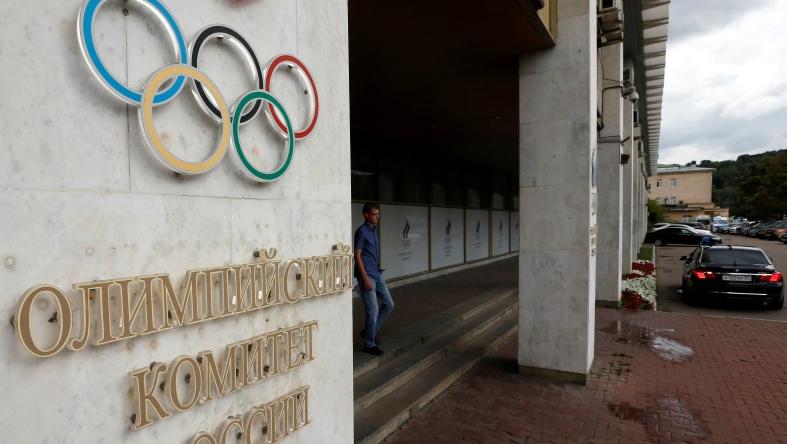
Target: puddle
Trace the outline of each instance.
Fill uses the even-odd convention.
[[[625,343],[632,342],[647,346],[656,353],[661,358],[671,362],[684,362],[691,359],[695,356],[695,352],[689,347],[673,339],[663,336],[665,334],[674,333],[676,329],[666,328],[661,329],[637,326],[627,321],[618,320],[610,323],[598,331],[617,336],[616,341]]]
[[[607,406],[610,413],[617,418],[643,425],[648,435],[656,441],[670,441],[673,436],[703,440],[709,438],[711,434],[706,424],[698,412],[692,410],[681,399],[670,396],[652,397],[646,401],[645,408],[632,405],[628,402],[610,403]]]
[[[608,404],[608,409],[612,414],[618,418],[625,420],[633,421],[645,425],[646,413],[644,409],[634,407],[626,402],[619,404],[614,404],[612,403]]]
[[[650,347],[661,357],[666,360],[674,362],[683,362],[693,358],[695,354],[692,349],[674,340],[656,335],[651,341]]]

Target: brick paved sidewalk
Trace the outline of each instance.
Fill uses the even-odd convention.
[[[458,442],[507,443],[549,442],[562,443],[712,442],[717,443],[787,443],[787,323],[752,320],[707,317],[658,312],[634,312],[610,309],[597,309],[595,359],[588,385],[559,384],[516,375],[516,336],[510,337],[497,353],[484,361],[389,438],[388,443],[454,443]]]

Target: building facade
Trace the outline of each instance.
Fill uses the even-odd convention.
[[[666,167],[658,168],[656,175],[648,177],[648,197],[667,207],[668,213],[668,221],[673,222],[686,222],[695,221],[697,216],[709,216],[712,220],[714,216],[728,217],[728,209],[719,208],[712,200],[712,178],[714,169],[691,166],[684,167]]]
[[[220,443],[230,438],[248,442],[351,442],[353,438],[353,382],[351,237],[359,201],[383,202],[382,258],[400,280],[433,275],[512,255],[519,257],[519,371],[583,383],[593,362],[596,304],[617,305],[621,275],[629,271],[646,231],[647,178],[657,165],[669,5],[664,1],[502,0],[480,6],[470,0],[384,3],[355,0],[227,0],[197,3],[192,0],[66,0],[59,2],[25,2],[7,10],[0,46],[7,78],[0,86],[4,148],[0,153],[0,257],[0,312],[8,321],[0,342],[2,362],[0,429],[6,442]]]

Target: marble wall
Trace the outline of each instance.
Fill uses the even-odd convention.
[[[189,41],[205,25],[222,22],[244,34],[262,63],[279,53],[294,53],[308,66],[317,84],[321,106],[315,133],[296,143],[292,164],[280,180],[262,185],[244,177],[229,153],[214,171],[198,176],[175,175],[152,156],[141,137],[136,109],[113,98],[94,79],[81,55],[76,30],[81,0],[55,2],[19,2],[5,7],[0,43],[4,74],[0,87],[0,207],[0,293],[0,314],[5,321],[0,336],[0,390],[4,395],[0,416],[4,442],[187,443],[198,430],[216,431],[230,415],[245,415],[251,408],[309,384],[309,425],[288,439],[297,442],[351,442],[353,436],[351,318],[350,291],[213,321],[76,352],[66,351],[42,360],[24,350],[10,322],[25,291],[35,284],[52,283],[77,300],[72,283],[167,272],[178,286],[189,269],[253,262],[254,249],[277,246],[280,259],[330,254],[333,243],[350,243],[350,167],[347,2],[336,0],[220,0],[196,3],[188,0],[164,0]],[[320,323],[314,339],[315,362],[136,431],[130,430],[130,370],[210,349],[221,355],[226,344],[312,319]],[[163,29],[135,2],[110,1],[100,9],[94,29],[99,53],[114,76],[137,90],[158,67],[174,62]],[[174,101],[155,109],[156,128],[175,154],[194,161],[205,157],[216,141],[219,127],[204,115],[185,89]],[[214,80],[230,105],[254,85],[238,52],[224,42],[211,41],[200,57],[200,68]],[[242,138],[255,166],[273,166],[285,152],[262,115],[242,129]],[[305,121],[306,102],[296,78],[285,72],[277,73],[275,91],[298,127]],[[39,318],[53,311],[52,302],[42,297],[33,308]],[[53,323],[43,323],[35,328],[55,328]]]

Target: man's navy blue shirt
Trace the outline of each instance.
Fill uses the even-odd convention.
[[[381,272],[379,267],[380,261],[380,254],[379,243],[376,230],[376,226],[365,222],[355,231],[354,238],[354,250],[361,250],[361,260],[368,276],[375,278],[380,277]],[[356,270],[357,277],[360,278],[361,274]]]

